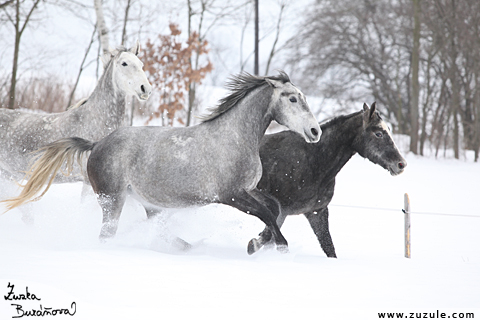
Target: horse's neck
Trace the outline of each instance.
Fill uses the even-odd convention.
[[[323,172],[328,172],[330,176],[335,177],[338,173],[356,152],[355,141],[360,131],[362,124],[362,117],[355,116],[333,125],[322,130],[321,142],[317,144],[317,148],[321,148],[317,152],[324,160],[321,166]]]
[[[112,76],[113,72],[113,65],[110,65],[107,69],[102,77],[99,81],[91,96],[88,99],[88,107],[92,115],[96,117],[107,127],[115,129],[121,126],[124,119],[125,109],[125,101],[126,95],[115,87]]]
[[[269,106],[271,99],[271,94],[267,87],[261,87],[246,96],[235,106],[214,120],[220,132],[224,132],[229,135],[232,139],[237,139],[239,143],[255,148],[258,152],[260,142],[273,118],[269,110]]]

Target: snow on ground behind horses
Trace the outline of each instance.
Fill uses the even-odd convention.
[[[171,210],[155,221],[147,221],[142,207],[132,199],[127,201],[116,238],[102,245],[98,240],[101,223],[101,211],[92,194],[80,201],[82,183],[54,185],[42,200],[28,206],[35,214],[35,224],[27,227],[21,220],[21,212],[17,209],[0,216],[0,293],[7,294],[7,282],[15,284],[19,294],[28,286],[30,291],[42,297],[41,305],[60,308],[76,302],[77,312],[73,319],[139,319],[162,318],[175,319],[212,318],[258,318],[263,315],[274,315],[280,319],[307,316],[330,319],[377,319],[377,312],[416,311],[476,312],[480,316],[480,218],[418,214],[412,214],[412,259],[403,258],[403,193],[409,192],[413,211],[470,215],[479,215],[480,165],[472,162],[472,154],[468,153],[467,160],[437,160],[406,155],[408,166],[402,175],[393,178],[385,170],[356,155],[337,176],[337,186],[330,210],[330,229],[339,259],[326,259],[304,216],[288,217],[282,230],[289,243],[290,253],[283,255],[273,250],[260,252],[252,256],[246,254],[246,243],[265,227],[258,219],[222,205],[211,205],[203,208]],[[186,254],[179,251],[171,244],[173,236],[179,236],[194,245]],[[3,298],[0,303],[0,318],[13,316],[15,309]],[[38,301],[24,304],[38,307]]]

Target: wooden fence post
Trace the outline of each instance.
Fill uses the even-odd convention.
[[[403,209],[404,214],[405,224],[405,257],[407,258],[411,258],[411,253],[410,232],[410,202],[409,197],[407,193],[405,193],[404,198],[404,211]]]

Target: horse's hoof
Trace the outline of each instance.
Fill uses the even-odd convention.
[[[251,255],[258,251],[261,247],[259,242],[258,240],[254,238],[249,241],[247,249],[248,254]]]
[[[278,251],[283,254],[289,253],[289,250],[287,245],[281,244],[279,245],[277,245],[277,251]]]

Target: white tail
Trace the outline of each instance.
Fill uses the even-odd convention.
[[[36,151],[40,153],[31,167],[26,173],[24,180],[28,180],[24,185],[20,185],[22,190],[18,197],[7,199],[0,202],[6,205],[8,211],[29,202],[39,200],[49,189],[62,165],[65,163],[66,171],[61,170],[63,174],[67,176],[72,173],[75,156],[80,166],[85,152],[93,149],[94,143],[80,138],[65,138],[52,143]],[[47,184],[44,190],[39,196],[35,197],[41,191],[45,184]]]

